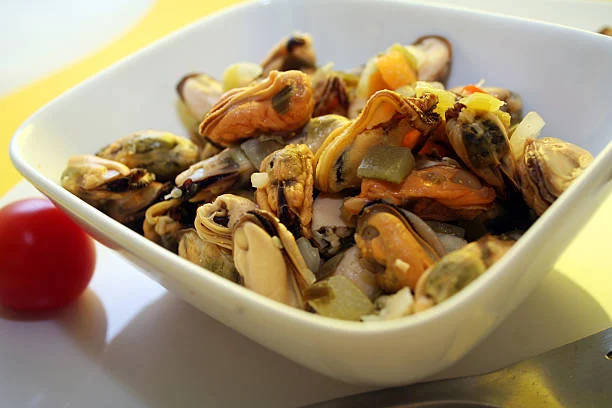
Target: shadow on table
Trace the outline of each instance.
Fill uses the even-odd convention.
[[[256,343],[230,329],[171,294],[167,294],[147,307],[120,333],[111,341],[106,350],[103,363],[105,371],[140,396],[147,407],[179,407],[183,408],[207,406],[242,407],[246,406],[289,407],[354,393],[366,391],[371,388],[350,385],[322,376],[262,347]]]
[[[101,360],[106,344],[107,318],[104,307],[97,295],[92,290],[88,290],[73,303],[61,309],[38,313],[19,313],[0,309],[0,346],[1,385],[0,402],[1,407],[14,407],[37,406],[54,407],[67,406],[66,400],[89,381],[97,361]]]
[[[103,304],[98,297],[91,289],[87,289],[78,299],[68,305],[58,309],[42,311],[16,311],[0,307],[0,320],[5,320],[4,324],[18,325],[23,330],[27,330],[28,323],[38,324],[43,323],[60,327],[65,338],[69,339],[78,350],[95,359],[103,352],[106,343],[107,317]]]
[[[365,391],[369,388],[350,385],[325,377],[298,365],[262,347],[221,324],[169,293],[146,308],[108,345],[103,362],[106,371],[141,398],[146,405],[154,408],[173,406],[181,407],[212,406],[295,406]],[[462,360],[436,377],[448,377],[488,371],[566,343],[609,326],[610,318],[597,302],[579,286],[559,272],[552,271],[528,299],[513,312],[505,322]],[[376,358],[374,349],[371,356],[355,356],[355,358]]]
[[[611,318],[598,302],[584,289],[566,276],[553,269],[528,298],[513,311],[503,323],[462,359],[448,369],[432,377],[431,379],[445,378],[482,373],[495,370],[577,340],[612,326]]]

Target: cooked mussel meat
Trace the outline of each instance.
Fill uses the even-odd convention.
[[[202,239],[214,243],[219,246],[226,249],[231,250],[233,245],[232,240],[232,231],[235,226],[243,215],[256,208],[256,204],[252,201],[246,198],[232,194],[221,194],[212,202],[201,205],[197,210],[194,224],[196,230]]]
[[[456,87],[448,90],[462,97],[466,97],[475,92],[484,92],[504,102],[505,103],[499,109],[510,114],[510,124],[514,125],[521,121],[523,104],[521,96],[517,93],[506,88],[498,87],[481,87],[474,85],[465,85],[467,86]]]
[[[515,241],[510,239],[488,235],[476,241],[469,244],[458,250],[449,253],[425,272],[418,281],[415,292],[415,301],[413,306],[414,312],[419,312],[442,302],[458,292],[486,271],[492,265],[500,259],[511,247]]]
[[[418,280],[425,270],[445,254],[443,246],[433,231],[421,220],[413,214],[387,204],[375,203],[364,208],[359,217],[355,237],[356,244],[365,260],[372,263],[379,287],[386,293],[393,293],[405,287],[415,288]]]
[[[155,181],[155,175],[142,168],[131,169],[119,162],[105,159],[92,155],[71,156],[61,176],[61,184],[64,188],[91,205],[118,221],[136,230],[140,229],[142,218],[146,209],[168,190],[165,184]]]
[[[258,206],[262,209],[270,212],[279,218],[282,223],[293,233],[296,239],[302,236],[311,238],[311,230],[314,175],[312,151],[304,144],[298,145],[288,145],[272,153],[263,160],[260,171],[265,181],[257,184],[257,190],[255,195]]]
[[[231,251],[202,239],[194,229],[192,228],[181,231],[180,238],[178,245],[178,255],[197,265],[207,269],[225,278],[235,282],[239,282],[240,278],[235,268]]]
[[[233,253],[234,263],[244,285],[246,287],[262,295],[294,307],[304,308],[303,291],[315,282],[315,275],[309,270],[291,233],[274,215],[267,211],[257,209],[249,212],[241,218],[234,228],[233,233]]]
[[[349,99],[348,90],[345,84],[343,75],[337,72],[333,71],[331,65],[326,66],[318,69],[312,77],[312,85],[314,93],[315,104],[312,116],[315,117],[331,114],[335,114],[343,116],[347,116],[349,105]]]
[[[156,180],[161,181],[171,180],[198,160],[198,147],[188,139],[168,132],[153,130],[146,130],[131,134],[112,143],[99,150],[96,155],[103,158],[120,162],[131,168],[143,168],[156,175]]]
[[[514,184],[516,177],[516,163],[511,151],[507,125],[510,124],[502,121],[499,108],[493,111],[477,109],[457,103],[454,108],[446,112],[446,131],[448,139],[455,152],[459,157],[471,170],[488,184],[494,187],[500,196],[505,197],[506,193],[506,177]],[[489,95],[483,94],[474,94],[471,96],[480,95]]]
[[[296,70],[283,72],[271,71],[266,80],[247,87],[234,89],[226,92],[218,102],[213,106],[200,125],[199,132],[202,138],[210,140],[214,143],[227,147],[262,133],[275,132],[292,132],[304,126],[311,117],[314,106],[314,102],[310,76]]]
[[[434,81],[445,83],[450,75],[453,54],[452,46],[446,38],[438,35],[427,35],[419,38],[411,45],[407,47],[408,51],[416,57],[418,74],[418,80],[431,82]]]
[[[177,251],[178,242],[180,238],[182,230],[193,226],[193,221],[198,203],[193,203],[178,199],[170,199],[155,203],[148,208],[145,213],[145,218],[143,222],[143,235],[150,240],[160,245],[173,252]]]
[[[571,143],[553,137],[546,137],[539,139],[530,139],[526,141],[523,155],[518,162],[518,173],[522,195],[526,202],[538,215],[542,215],[547,208],[555,201],[588,166],[593,160],[593,156],[587,151]]]
[[[475,176],[464,168],[456,161],[450,158],[436,159],[420,156],[416,160],[416,168],[399,184],[373,179],[364,179],[361,184],[361,192],[357,197],[348,199],[343,206],[348,213],[357,214],[366,203],[378,200],[382,200],[408,209],[424,219],[443,221],[449,221],[461,219],[472,219],[493,206],[496,196],[494,189],[484,184]]]
[[[225,149],[216,155],[194,164],[178,175],[175,179],[175,187],[170,194],[168,198],[179,198],[193,202],[208,202],[214,200],[218,195],[223,193],[234,187],[238,187],[246,183],[255,169],[242,150],[238,147],[234,147]]]

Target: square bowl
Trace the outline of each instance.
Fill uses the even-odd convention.
[[[600,35],[554,25],[496,15],[403,1],[327,0],[274,0],[240,5],[193,24],[140,51],[77,86],[38,111],[21,126],[11,141],[10,155],[18,170],[96,238],[143,268],[154,279],[202,311],[266,347],[316,371],[347,382],[385,386],[412,383],[445,368],[460,359],[498,325],[533,290],[595,208],[612,176],[611,116],[608,98],[612,93],[612,39]],[[282,305],[226,280],[175,255],[116,222],[62,188],[58,180],[70,156],[93,152],[122,136],[141,129],[162,129],[178,134],[186,133],[177,113],[175,85],[185,73],[201,71],[220,78],[225,66],[237,61],[259,61],[280,38],[296,30],[312,34],[319,63],[334,62],[338,69],[351,69],[395,42],[408,43],[425,34],[439,34],[449,39],[453,46],[453,66],[448,86],[474,83],[485,77],[488,84],[508,87],[523,96],[525,112],[536,109],[548,123],[544,133],[575,143],[597,155],[591,166],[545,213],[497,264],[468,287],[435,308],[398,320],[365,324],[330,319]]]

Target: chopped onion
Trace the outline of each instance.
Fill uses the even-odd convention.
[[[388,320],[397,319],[407,315],[412,314],[412,306],[415,301],[409,288],[406,287],[391,295],[381,296],[377,299],[376,304],[380,309],[377,314],[373,314],[361,316],[361,321],[366,322],[383,321]]]
[[[517,126],[511,135],[510,140],[510,146],[514,157],[517,161],[523,154],[525,145],[528,139],[537,139],[541,131],[545,124],[545,122],[541,116],[533,110],[527,114]]]
[[[223,74],[223,91],[225,92],[231,89],[247,86],[254,80],[262,74],[263,70],[259,64],[248,62],[239,62],[231,65],[227,67]]]
[[[251,175],[251,183],[254,188],[262,188],[266,186],[269,182],[269,176],[267,173],[263,172],[256,172]]]
[[[170,192],[170,193],[164,196],[164,200],[180,198],[182,195],[182,190],[176,187],[174,187]]]

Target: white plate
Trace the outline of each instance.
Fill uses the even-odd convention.
[[[16,166],[30,181],[88,228],[96,238],[118,249],[149,272],[160,283],[211,316],[265,346],[309,368],[349,382],[385,385],[416,381],[455,363],[497,326],[537,285],[596,205],[599,192],[611,178],[612,147],[608,145],[612,118],[608,115],[606,96],[612,93],[612,83],[607,80],[612,63],[612,43],[605,37],[581,31],[504,17],[403,2],[345,1],[277,1],[247,4],[185,28],[89,80],[46,106],[22,126],[11,143],[11,155]],[[312,33],[320,62],[335,61],[340,69],[355,66],[395,41],[410,42],[421,34],[433,32],[447,36],[456,48],[450,85],[472,83],[485,76],[489,84],[504,85],[522,94],[527,109],[536,108],[549,124],[544,132],[571,141],[599,154],[592,166],[568,192],[539,220],[502,261],[465,290],[434,309],[400,321],[368,325],[327,319],[277,304],[176,257],[110,219],[62,189],[56,182],[69,156],[93,151],[120,136],[141,128],[159,128],[179,133],[183,131],[174,109],[174,84],[184,73],[201,69],[219,77],[225,66],[240,59],[257,61],[278,38],[296,29]],[[588,107],[576,100],[589,101]]]

